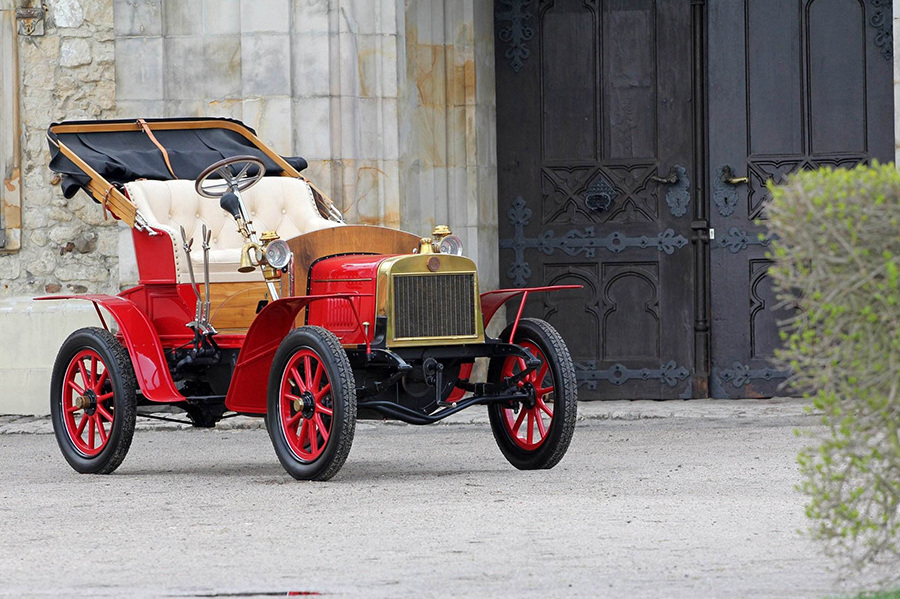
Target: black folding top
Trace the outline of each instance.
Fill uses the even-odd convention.
[[[58,146],[59,141],[111,184],[119,185],[142,178],[155,180],[194,179],[209,165],[224,158],[240,155],[255,156],[264,162],[268,175],[280,175],[284,170],[250,139],[234,128],[215,128],[215,122],[236,124],[255,136],[254,130],[237,120],[220,118],[197,118],[171,119],[145,119],[157,141],[166,149],[175,178],[169,171],[162,153],[143,129],[136,125],[137,120],[71,121],[51,124],[48,133],[51,155],[50,168],[63,176],[61,184],[65,198],[71,198],[79,189],[86,188],[91,179],[76,164],[62,153]],[[114,127],[121,124],[135,124],[134,130],[54,132],[54,128],[65,125],[75,129],[82,125],[91,130],[97,125]],[[299,157],[284,158],[297,172],[306,168],[308,162]],[[185,122],[185,128],[159,129],[154,127],[154,123],[175,124]],[[197,122],[210,123],[211,128],[196,128]]]

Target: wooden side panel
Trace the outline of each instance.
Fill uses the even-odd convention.
[[[265,282],[210,283],[210,322],[220,334],[241,334],[245,333],[256,316],[257,307],[260,301],[268,298],[268,292]]]

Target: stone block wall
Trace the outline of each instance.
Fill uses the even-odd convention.
[[[21,211],[3,211],[21,221],[16,251],[0,252],[0,375],[15,392],[16,401],[0,399],[0,413],[47,413],[47,380],[54,352],[73,329],[96,322],[91,309],[78,302],[30,302],[37,295],[93,292],[114,293],[137,282],[129,229],[104,218],[102,209],[82,192],[66,201],[50,168],[45,129],[54,120],[183,116],[224,116],[243,120],[281,154],[304,156],[311,165],[305,173],[341,207],[348,222],[382,224],[428,235],[435,223],[448,223],[466,244],[466,253],[479,263],[482,289],[494,288],[498,282],[492,0],[43,0],[0,0],[1,31],[14,30],[16,8],[44,6],[43,35],[4,35],[0,41],[0,74],[9,64],[19,81],[4,77],[0,92],[21,107],[18,116],[5,109],[0,120],[21,126],[21,136],[0,134],[0,161],[13,154],[22,168],[5,173],[3,203],[21,200]],[[18,361],[22,339],[44,349]]]
[[[434,224],[447,223],[463,240],[467,253],[478,262],[482,287],[493,288],[498,284],[495,113],[493,50],[493,3],[468,0],[447,0],[437,9],[431,1],[407,2],[405,17],[405,48],[406,70],[400,110],[401,186],[407,197],[401,216],[401,227],[413,231],[429,231]]]
[[[19,69],[17,37],[16,30],[18,25],[13,0],[0,0],[0,253],[18,250],[21,244],[21,128],[19,106]]]
[[[0,252],[0,295],[5,296],[118,290],[117,228],[112,221],[104,221],[102,212],[83,194],[66,201],[54,185],[56,181],[47,167],[49,156],[45,134],[49,124],[56,119],[92,119],[114,116],[116,89],[114,73],[114,40],[112,4],[105,0],[52,0],[44,2],[43,35],[19,36],[17,42],[21,141],[21,217],[20,248],[12,252]],[[15,8],[30,4],[41,6],[40,2],[7,2],[5,14],[14,14]]]
[[[44,35],[18,37],[22,139],[21,161],[22,227],[21,250],[0,256],[0,296],[116,291],[137,279],[128,230],[104,219],[102,211],[83,193],[70,200],[63,199],[47,166],[46,128],[52,120],[179,116],[226,116],[241,119],[282,154],[304,156],[311,163],[306,175],[335,200],[349,222],[382,224],[428,234],[435,223],[447,223],[464,239],[468,252],[480,262],[484,287],[497,285],[496,213],[491,1],[482,0],[83,0],[51,0],[45,3]]]
[[[435,223],[448,223],[463,238],[470,253],[479,261],[486,286],[497,285],[496,212],[491,2],[480,0],[208,0],[115,0],[117,115],[121,117],[202,115],[235,117],[255,128],[262,139],[284,154],[304,156],[311,164],[306,174],[342,209],[348,222],[385,225],[428,234]]]
[[[240,119],[256,129],[261,138],[281,153],[302,155],[312,163],[308,174],[353,218],[357,213],[356,180],[364,176],[348,172],[379,167],[372,161],[397,159],[396,133],[378,134],[378,104],[390,103],[396,97],[395,28],[394,2],[358,2],[348,9],[324,0],[137,0],[115,0],[118,98],[118,115],[123,118],[138,116],[226,116]],[[395,206],[391,217],[372,209],[360,215],[364,221],[398,224]],[[357,5],[366,8],[362,25],[355,14]],[[392,56],[388,65],[376,65],[375,57]],[[381,33],[379,23],[388,22],[388,32]],[[364,153],[373,163],[358,164]],[[392,14],[380,15],[381,11],[385,3]],[[389,50],[376,55],[374,47]]]

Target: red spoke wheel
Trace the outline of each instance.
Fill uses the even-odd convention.
[[[56,439],[65,458],[77,472],[106,474],[115,470],[123,461],[132,441],[136,417],[136,381],[128,353],[111,333],[100,328],[84,328],[73,333],[64,343],[57,356],[52,375],[51,398],[51,413]]]
[[[267,427],[277,456],[288,473],[299,480],[326,480],[334,476],[344,463],[351,447],[355,428],[356,412],[355,384],[348,358],[336,337],[330,332],[320,327],[304,326],[293,331],[282,341],[275,355],[269,379],[267,414]]]
[[[516,384],[523,398],[510,404],[499,403],[489,405],[489,414],[492,430],[499,447],[511,464],[520,469],[545,469],[554,467],[566,453],[573,434],[577,409],[577,384],[571,357],[561,336],[548,322],[536,319],[522,319],[517,327],[515,343],[531,352],[542,363],[538,368],[528,373]],[[489,380],[498,382],[526,371],[525,361],[517,357],[492,360],[489,370]],[[509,339],[511,325],[500,335],[504,340]]]

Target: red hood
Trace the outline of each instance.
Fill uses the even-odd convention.
[[[350,255],[337,256],[321,260],[315,263],[311,269],[310,278],[311,282],[319,281],[350,280],[368,279],[374,281],[380,263],[393,255],[363,255],[356,254]]]

